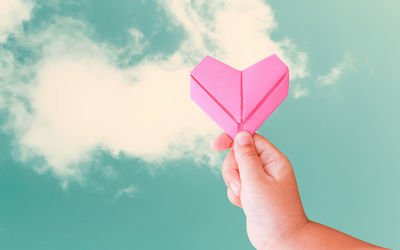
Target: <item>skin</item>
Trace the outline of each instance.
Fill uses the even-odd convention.
[[[294,171],[288,158],[283,154],[270,142],[259,134],[252,135],[244,131],[237,134],[234,141],[225,133],[216,138],[210,145],[214,150],[221,151],[229,149],[223,164],[222,173],[224,181],[227,187],[227,195],[231,203],[242,208],[246,216],[247,232],[250,241],[256,249],[376,249],[383,249],[360,240],[328,227],[309,220],[304,211],[298,190]]]

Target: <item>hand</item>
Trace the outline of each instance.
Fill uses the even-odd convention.
[[[259,134],[252,136],[246,132],[241,132],[236,135],[234,143],[228,135],[222,134],[212,142],[211,148],[220,151],[231,148],[224,161],[222,171],[223,178],[227,186],[228,197],[232,204],[242,207],[246,216],[248,236],[253,246],[259,249],[351,249],[355,248],[362,249],[382,249],[352,237],[336,230],[308,220],[303,209],[292,167],[288,159],[270,142]]]
[[[224,180],[228,188],[228,195],[229,199],[233,204],[243,208],[245,214],[247,219],[247,230],[250,241],[258,249],[271,247],[278,241],[291,236],[303,228],[309,221],[304,213],[299,194],[294,173],[290,163],[286,156],[281,153],[273,144],[259,134],[255,134],[252,138],[248,132],[240,132],[236,137],[233,147],[229,152],[224,160],[222,172]],[[212,143],[212,148],[216,150],[225,150],[232,146],[232,140],[225,134],[223,134]]]

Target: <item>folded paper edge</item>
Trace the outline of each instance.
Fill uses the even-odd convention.
[[[273,86],[264,96],[254,108],[244,120],[243,122],[246,123],[259,109],[268,99],[275,91],[289,74],[289,70],[287,69],[285,73],[283,75]],[[243,98],[242,101],[243,103]]]

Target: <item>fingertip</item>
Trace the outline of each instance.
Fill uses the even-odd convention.
[[[249,132],[245,131],[241,131],[236,135],[234,144],[235,146],[234,151],[235,158],[237,162],[238,167],[241,181],[243,186],[250,185],[256,187],[261,179],[266,175],[261,161],[260,156],[257,151],[254,144],[255,142],[252,136]]]
[[[211,142],[210,145],[211,148],[216,151],[223,151],[228,149],[231,148],[232,143],[232,139],[225,133],[223,133],[220,135]]]
[[[241,146],[246,146],[252,144],[253,141],[252,136],[248,131],[239,131],[241,132],[237,133],[234,140],[236,145]]]
[[[212,150],[216,150],[215,143],[215,139],[211,141],[209,145]]]

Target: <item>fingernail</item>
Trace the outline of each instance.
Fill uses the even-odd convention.
[[[243,146],[250,145],[251,143],[251,139],[252,141],[251,135],[247,132],[239,132],[236,137],[236,140],[239,146]]]
[[[234,182],[232,182],[229,184],[230,188],[234,194],[235,196],[239,196],[239,186]]]

